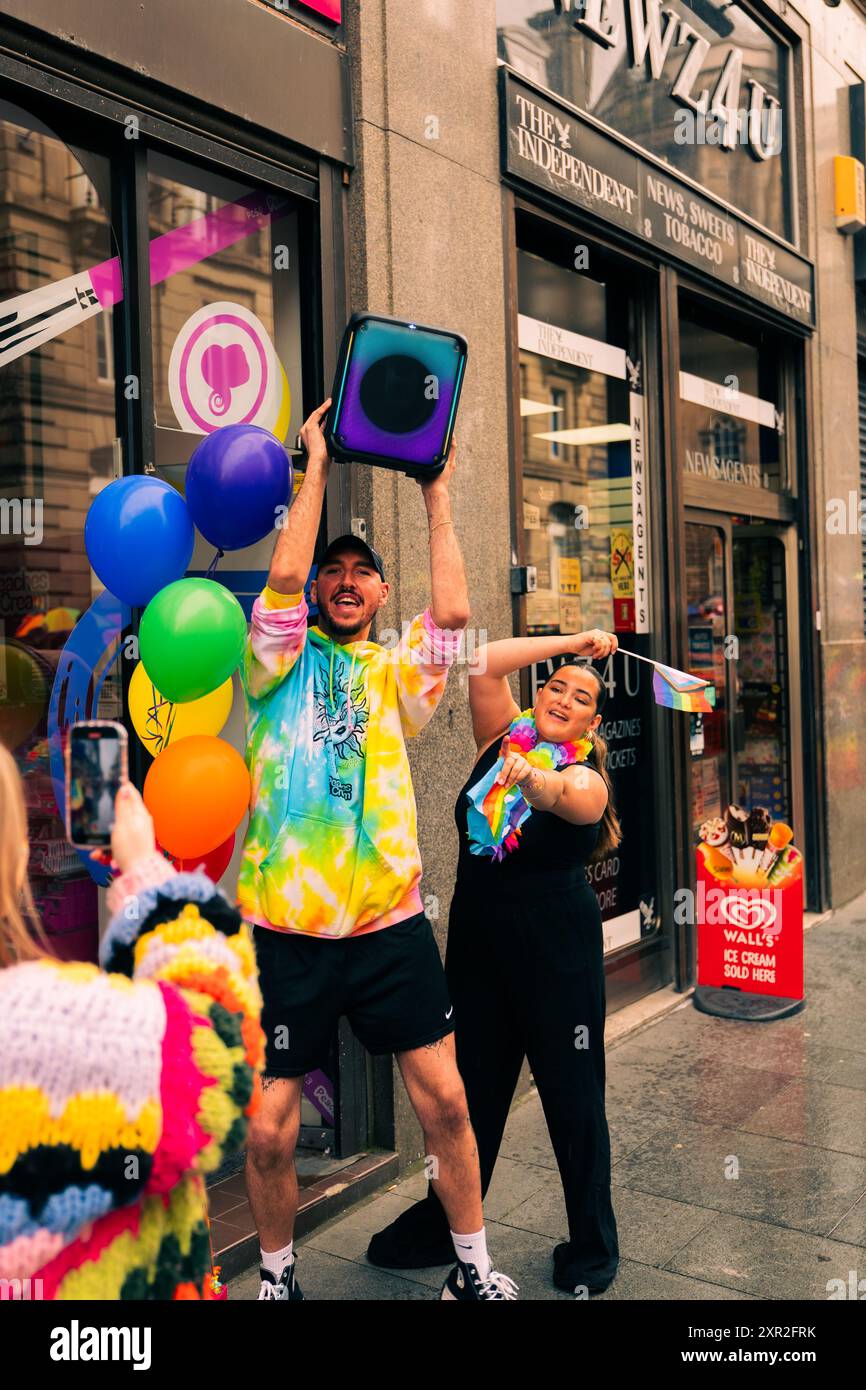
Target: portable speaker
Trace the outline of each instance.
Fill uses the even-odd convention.
[[[419,478],[436,476],[444,468],[449,452],[468,349],[466,340],[459,334],[384,316],[362,313],[351,317],[341,344],[325,435],[332,458],[339,462],[362,462],[399,470]]]

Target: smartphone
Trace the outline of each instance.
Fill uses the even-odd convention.
[[[66,829],[70,844],[81,849],[103,848],[110,845],[114,818],[114,802],[120,786],[128,778],[128,737],[123,726],[113,721],[92,720],[75,722],[70,727],[65,751],[66,769]]]

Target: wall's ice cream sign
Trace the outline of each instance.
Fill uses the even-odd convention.
[[[793,844],[793,830],[786,822],[775,820],[765,807],[746,808],[731,804],[723,815],[708,818],[700,827],[697,860],[698,985],[725,988],[798,1000],[803,998],[803,855]]]

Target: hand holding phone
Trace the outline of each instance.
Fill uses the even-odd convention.
[[[123,726],[113,721],[94,720],[74,722],[70,729],[65,751],[66,769],[66,826],[68,839],[77,849],[105,849],[111,842],[115,816],[115,799],[120,788],[127,780],[127,735]]]
[[[156,844],[153,820],[138,790],[130,781],[121,784],[115,803],[115,819],[111,835],[111,849],[93,849],[91,857],[105,864],[113,863],[122,873],[156,852]]]

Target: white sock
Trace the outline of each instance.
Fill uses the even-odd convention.
[[[491,1267],[491,1263],[487,1248],[485,1228],[483,1226],[478,1232],[470,1234],[461,1234],[450,1232],[452,1240],[458,1260],[464,1263],[470,1263],[475,1266],[481,1279],[485,1279],[489,1274]]]
[[[293,1241],[278,1251],[269,1253],[260,1248],[261,1265],[275,1276],[275,1280],[279,1280],[285,1266],[293,1260]]]

